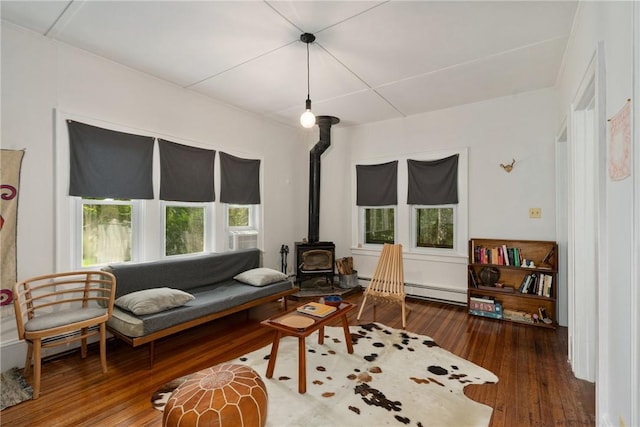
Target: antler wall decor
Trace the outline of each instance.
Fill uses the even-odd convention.
[[[500,164],[500,168],[501,167],[508,173],[510,173],[511,172],[516,161],[514,160],[516,159],[512,159],[512,160],[511,164],[506,164],[508,165],[502,164]]]

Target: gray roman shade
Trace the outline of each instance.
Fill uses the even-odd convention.
[[[356,204],[359,206],[388,206],[397,204],[397,173],[398,161],[393,161],[384,164],[368,165],[356,165],[357,185],[357,199]]]
[[[220,201],[224,203],[235,204],[260,204],[260,160],[244,159],[220,152],[221,185],[220,194]]]
[[[446,158],[432,161],[421,161],[408,159],[408,191],[407,204],[412,205],[429,205],[452,204],[458,203],[458,154]]]
[[[214,164],[216,151],[187,146],[160,139],[158,141],[160,157],[161,180],[160,187],[160,199],[170,201],[195,202],[211,202],[215,200],[214,181]]]
[[[109,130],[74,121],[67,120],[70,145],[70,178],[69,195],[74,196],[101,198],[130,199],[153,199],[152,165],[154,138]]]

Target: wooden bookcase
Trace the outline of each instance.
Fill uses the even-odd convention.
[[[467,306],[471,315],[471,297],[491,299],[502,304],[503,320],[510,321],[548,328],[555,328],[557,324],[557,316],[556,305],[557,288],[558,250],[556,242],[547,241],[494,239],[473,238],[469,240],[469,264]],[[527,275],[536,277],[549,276],[550,288],[545,295],[544,284],[540,292],[544,295],[519,292],[524,280]],[[481,277],[487,278],[491,275],[480,273],[485,268],[492,268],[499,272],[498,286],[492,286],[488,283],[482,283]],[[544,307],[548,318],[552,320],[550,324],[539,321],[534,323],[532,314],[539,314],[539,307]],[[505,247],[508,255],[515,255],[518,259],[517,263],[514,257],[509,261],[504,260]],[[523,264],[525,259],[529,262],[533,260],[534,267],[517,265]]]

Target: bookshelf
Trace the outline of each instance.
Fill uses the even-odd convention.
[[[469,240],[469,252],[467,306],[470,314],[548,328],[555,328],[557,324],[556,302],[557,288],[558,249],[556,242],[548,241],[493,239],[474,238]],[[546,315],[547,321],[542,320],[541,313]]]

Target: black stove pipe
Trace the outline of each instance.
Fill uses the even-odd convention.
[[[310,151],[309,164],[309,205],[308,228],[308,243],[315,243],[319,241],[320,191],[321,173],[321,156],[331,144],[331,126],[339,123],[341,119],[331,116],[316,116],[316,123],[319,127],[320,131],[320,139]]]

